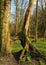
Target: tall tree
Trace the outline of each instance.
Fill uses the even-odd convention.
[[[16,12],[15,23],[15,35],[19,34],[18,33],[18,22],[19,24],[18,19],[18,11],[19,13],[18,8],[18,0],[15,0],[16,8]]]
[[[20,10],[19,13],[20,11],[19,18],[20,22],[19,23],[19,33],[21,31],[24,19],[24,10],[23,6],[24,4],[24,0],[20,0],[22,1],[21,4],[21,8],[18,9]]]
[[[46,14],[45,15],[46,11],[46,0],[44,0],[45,5],[44,14],[44,25],[45,29],[44,34],[44,39],[45,41],[46,33],[46,16],[45,18]]]
[[[35,41],[37,41],[38,33],[38,0],[36,2],[36,24],[35,22],[36,26],[36,32]]]
[[[44,1],[41,0],[41,5],[42,11],[42,21],[44,30],[43,33],[43,42],[45,40],[46,32],[46,16],[45,18],[46,14],[45,15],[46,11],[46,0],[42,0]],[[43,4],[45,4],[45,8],[44,5]]]
[[[9,28],[10,16],[10,4],[11,0],[3,0],[4,2],[4,6],[3,4],[4,8],[4,11],[3,9],[4,13],[4,16],[2,22],[2,49],[1,50],[4,55],[4,53],[7,54],[11,52],[10,43],[10,32]]]
[[[43,41],[45,41],[46,33],[46,16],[45,12],[46,14],[46,9],[44,9],[43,12],[43,18],[44,30],[44,34]]]
[[[23,23],[22,32],[26,33],[25,34],[25,39],[24,37],[25,43],[25,45],[21,55],[20,54],[20,58],[21,60],[25,52],[25,49],[28,53],[29,45],[27,40],[28,36],[27,38],[28,32],[28,31],[30,20],[30,14],[32,10],[32,5],[33,7],[34,0],[29,0],[29,4],[25,14],[24,25]],[[21,38],[21,40],[22,40],[22,39]]]

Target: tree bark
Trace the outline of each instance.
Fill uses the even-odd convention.
[[[35,41],[37,41],[38,35],[38,0],[36,2],[36,32]]]
[[[1,50],[3,54],[7,54],[11,52],[10,43],[10,32],[9,28],[10,16],[10,2],[12,1],[8,0],[5,0],[4,3],[3,7],[4,5],[4,16],[2,22],[2,49]]]
[[[16,2],[16,12],[15,23],[15,35],[19,34],[18,33],[18,22],[19,24],[18,19],[18,13],[19,15],[18,11],[19,13],[18,8],[18,0],[14,1]]]
[[[25,16],[24,22],[23,26],[22,31],[24,31],[26,37],[25,38],[26,42],[25,40],[25,46],[20,56],[20,61],[24,55],[25,51],[25,49],[28,53],[29,45],[27,39],[28,31],[30,20],[30,14],[32,10],[32,5],[33,7],[34,0],[29,0],[29,5],[26,11]]]

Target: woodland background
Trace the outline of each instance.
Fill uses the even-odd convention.
[[[18,65],[16,64],[25,65],[23,64],[28,65],[46,65],[46,0],[0,0],[0,64],[3,65],[7,65],[5,64],[10,65],[10,64],[13,65]]]

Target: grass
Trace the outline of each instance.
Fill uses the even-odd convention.
[[[17,52],[21,50],[22,49],[24,48],[21,46],[21,44],[20,40],[16,40],[13,45],[12,50],[13,52]]]
[[[32,42],[33,46],[38,49],[38,50],[46,55],[46,41],[43,42],[42,39],[37,39],[39,40],[35,43],[36,42]]]
[[[30,39],[32,45],[42,53],[43,53],[45,58],[46,58],[46,39],[43,43],[43,38],[39,38],[36,43],[34,40],[35,39]],[[14,51],[17,52],[23,49],[23,46],[22,48],[20,40],[16,40],[14,43],[13,47],[12,48],[13,53]],[[40,61],[40,65],[45,65],[41,60]],[[28,56],[27,55],[27,57],[28,57]],[[29,65],[30,65],[30,64],[29,63]],[[36,65],[36,64],[35,63],[35,65]],[[39,64],[38,63],[38,65],[39,65]]]
[[[40,38],[36,41],[38,42],[34,42],[34,39],[31,39],[31,44],[41,52],[45,54],[46,56],[46,39],[44,43],[42,38]],[[24,48],[21,46],[21,44],[20,40],[16,40],[14,43],[13,48],[12,46],[12,51],[18,52],[19,51]],[[32,43],[32,41],[33,41],[33,42]]]

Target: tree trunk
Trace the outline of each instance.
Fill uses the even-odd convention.
[[[32,10],[32,5],[33,7],[34,0],[29,0],[29,5],[26,11],[25,16],[24,22],[23,26],[22,31],[24,31],[26,37],[25,38],[26,42],[25,40],[25,46],[23,50],[21,56],[20,54],[20,58],[21,60],[24,55],[26,49],[27,53],[28,51],[29,45],[27,39],[28,31],[30,20],[30,14]]]
[[[38,33],[38,0],[36,2],[36,32],[35,41],[37,41]]]
[[[2,21],[2,49],[1,49],[3,54],[7,54],[11,52],[10,43],[10,32],[9,28],[10,16],[10,0],[5,0],[4,3],[5,4],[4,7],[4,17]]]
[[[45,6],[46,9],[46,0],[44,0]]]
[[[14,1],[16,2],[16,13],[15,24],[15,35],[19,34],[18,33],[18,13],[19,15],[18,10],[18,0]]]
[[[44,34],[43,41],[45,41],[46,37],[46,31],[45,29]]]

